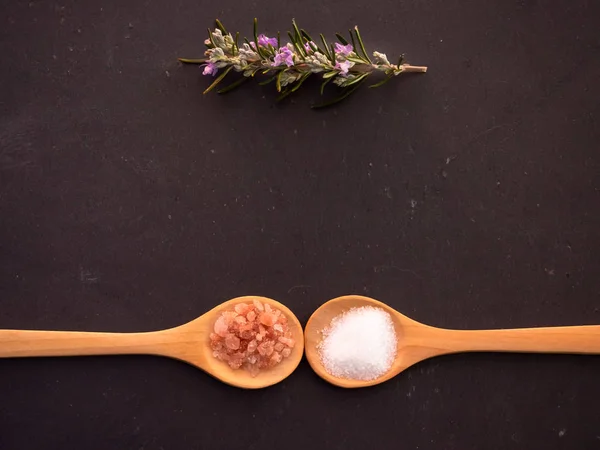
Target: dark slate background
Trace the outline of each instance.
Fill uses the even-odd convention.
[[[421,321],[438,326],[468,328],[600,324],[600,126],[598,2],[475,1],[415,0],[247,2],[193,0],[6,1],[0,6],[0,328],[130,331],[161,329],[189,321],[220,302],[239,295],[256,294],[272,297],[290,306],[303,322],[323,301],[349,292],[372,296]],[[229,388],[186,364],[153,357],[107,357],[60,359],[0,360],[0,449],[354,449],[370,448],[435,449],[600,449],[600,357],[480,354],[443,357],[417,365],[384,385],[352,392],[332,387],[316,377],[305,362],[282,384],[257,392]],[[378,90],[363,89],[341,106],[318,113],[307,108],[318,99],[318,84],[310,84],[290,101],[276,106],[271,87],[248,86],[228,96],[200,95],[208,83],[196,67],[180,67],[177,56],[200,57],[207,27],[219,16],[229,28],[250,35],[254,15],[267,33],[287,29],[293,16],[307,29],[329,35],[359,23],[368,46],[394,55],[405,51],[410,63],[431,67],[427,75],[404,76]]]

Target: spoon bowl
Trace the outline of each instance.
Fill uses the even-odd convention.
[[[336,298],[325,303],[312,314],[305,328],[305,349],[307,360],[314,371],[322,378],[332,384],[346,388],[355,388],[371,386],[387,381],[416,363],[435,356],[463,352],[526,352],[596,354],[600,354],[600,325],[558,327],[485,330],[452,330],[433,327],[413,320],[385,304],[372,298],[355,295],[349,295]],[[323,338],[323,330],[330,326],[332,319],[350,309],[364,306],[377,307],[389,313],[392,319],[398,341],[396,357],[388,371],[383,375],[375,379],[366,381],[336,377],[328,373],[321,361],[319,346]]]
[[[297,367],[303,355],[304,342],[302,327],[296,316],[284,305],[269,298],[253,296],[246,296],[232,299],[219,305],[197,318],[185,324],[172,328],[158,331],[138,333],[108,333],[61,331],[0,330],[0,357],[67,356],[130,354],[145,354],[169,357],[183,361],[204,371],[223,382],[236,387],[251,389],[263,388],[277,383],[288,377]],[[226,363],[215,358],[210,347],[209,335],[213,331],[214,323],[223,311],[232,310],[237,303],[250,303],[255,299],[279,310],[286,315],[295,344],[291,354],[274,367],[262,370],[254,377],[244,369],[232,369]]]

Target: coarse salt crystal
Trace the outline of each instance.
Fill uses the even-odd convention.
[[[391,315],[379,307],[364,306],[351,309],[335,317],[327,328],[323,330],[323,339],[318,347],[321,362],[328,373],[336,377],[366,381],[373,380],[385,374],[391,367],[396,356],[397,348],[397,337]]]
[[[233,369],[245,368],[253,376],[257,376],[260,370],[271,368],[282,362],[283,359],[289,357],[295,344],[287,319],[281,311],[272,307],[267,303],[261,303],[258,299],[253,299],[252,303],[240,303],[235,305],[232,310],[222,312],[215,322],[213,330],[209,335],[209,341],[214,357],[226,363]]]

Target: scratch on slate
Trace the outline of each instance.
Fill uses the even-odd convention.
[[[288,291],[288,293],[291,293],[293,290],[298,289],[307,289],[312,287],[308,285],[295,285],[297,286],[292,286]]]
[[[422,277],[414,271],[410,269],[406,269],[402,268],[392,265],[381,265],[379,266],[374,266],[373,269],[375,273],[382,272],[388,270],[394,269],[404,273],[408,273],[413,275],[419,279],[423,279],[423,277]]]

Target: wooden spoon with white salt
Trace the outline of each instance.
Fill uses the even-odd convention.
[[[301,324],[295,315],[283,304],[268,298],[251,296],[237,298],[224,302],[201,316],[185,324],[172,328],[158,331],[135,333],[115,333],[60,331],[0,330],[0,358],[64,356],[141,354],[164,356],[180,360],[201,369],[227,384],[238,387],[252,389],[263,388],[277,383],[288,377],[297,367],[303,355],[303,333]],[[209,338],[215,323],[222,312],[231,310],[239,303],[252,303],[253,299],[279,310],[287,317],[289,329],[295,341],[291,354],[274,367],[261,370],[255,377],[243,369],[233,369],[213,356]]]
[[[454,330],[437,328],[420,323],[402,314],[385,304],[371,298],[354,295],[349,295],[330,300],[315,311],[310,318],[305,328],[305,350],[308,362],[316,373],[331,384],[346,388],[355,388],[371,386],[387,381],[409,367],[423,360],[440,355],[464,352],[514,352],[549,353],[600,354],[600,325],[510,329],[480,330]],[[381,309],[388,313],[391,319],[397,340],[396,352],[386,372],[381,375],[369,380],[352,379],[331,375],[323,363],[322,346],[324,339],[323,330],[330,328],[333,319],[362,307]],[[339,360],[354,358],[352,370],[357,374],[362,370],[368,373],[371,366],[355,359],[357,355],[332,355]],[[338,345],[344,352],[349,350]]]

